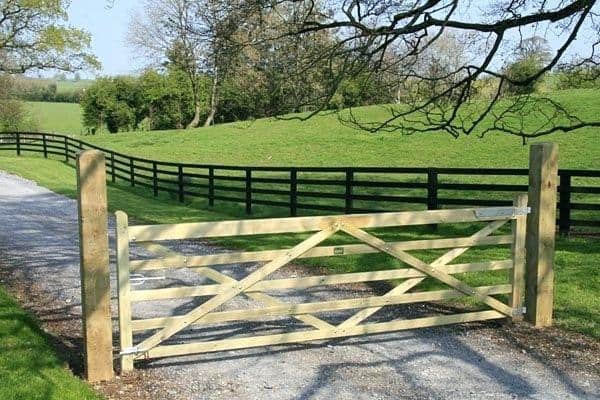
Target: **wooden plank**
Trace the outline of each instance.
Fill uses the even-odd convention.
[[[431,266],[438,268],[448,264],[468,250],[468,248],[455,248],[439,257],[431,263]],[[381,309],[381,307],[363,309],[344,321],[340,326],[353,326],[357,325]],[[410,279],[397,286],[385,294],[385,296],[390,296],[404,293],[421,283],[426,278],[422,277]],[[485,237],[491,234],[502,226],[506,221],[494,221],[472,235],[470,237],[475,239]]]
[[[420,277],[426,277],[426,274],[412,268],[400,268],[402,269],[383,270],[364,272],[341,274],[267,280],[258,283],[244,293],[264,292],[270,290],[301,289],[318,286],[334,285],[374,281],[402,279]],[[131,292],[130,299],[134,302],[215,295],[224,289],[225,285],[215,284],[206,285],[163,288],[159,289],[135,290]],[[479,271],[511,269],[513,265],[513,260],[502,260],[489,262],[448,265],[443,270],[450,274]]]
[[[338,328],[327,330],[296,332],[234,339],[164,346],[157,347],[138,357],[154,358],[229,350],[303,342],[314,340],[336,338],[390,332],[403,330],[470,322],[506,318],[503,314],[492,310],[475,312],[428,317],[355,326],[342,329]]]
[[[120,349],[123,351],[133,346],[131,300],[130,295],[131,291],[130,282],[129,256],[128,223],[128,218],[127,214],[121,211],[116,211],[116,237],[117,247],[116,251],[117,265],[118,301]],[[133,370],[133,357],[130,355],[123,355],[120,360],[121,372],[127,372]]]
[[[525,260],[526,222],[527,216],[523,215],[512,221],[512,233],[514,237],[513,244],[511,249],[513,262],[513,267],[510,275],[510,281],[512,285],[512,291],[509,303],[512,308],[518,310],[523,307],[523,297],[525,286]],[[527,206],[527,194],[519,194],[515,197],[514,206],[522,208]],[[522,319],[522,313],[518,312],[513,316],[513,320],[518,320]]]
[[[209,266],[263,261],[268,261],[286,253],[287,249],[273,250],[247,252],[236,252],[196,256],[166,255],[161,259],[134,260],[130,261],[132,271],[139,271],[172,268]],[[511,244],[513,240],[512,235],[497,235],[495,236],[472,236],[468,237],[390,242],[390,246],[397,250],[412,250],[435,249],[463,247],[467,249],[474,246],[483,246]],[[352,244],[348,245],[315,247],[298,258],[304,258],[325,257],[339,255],[352,255],[378,253],[379,251],[365,244]],[[154,246],[154,242],[143,242],[139,245],[148,246]],[[500,221],[500,225],[506,221]]]
[[[258,309],[249,309],[215,312],[209,314],[192,325],[196,326],[242,320],[262,319],[285,316],[297,316],[303,314],[326,312],[356,308],[379,307],[411,303],[448,300],[466,296],[461,292],[454,290],[441,290],[403,294],[392,296],[377,296],[296,304],[292,305],[286,304],[275,305]],[[183,316],[172,316],[138,320],[132,321],[132,330],[137,331],[162,328],[168,324],[185,317]],[[505,284],[506,285],[486,286],[476,288],[485,294],[506,294],[511,292],[513,285]]]
[[[104,155],[100,151],[89,150],[78,154],[77,161],[78,212],[82,310],[83,322],[84,358],[87,379],[92,382],[110,380],[114,378],[112,355],[112,332],[110,308],[110,282],[107,219],[107,201],[105,167]]]
[[[188,326],[224,303],[246,290],[252,286],[308,250],[314,247],[334,234],[339,229],[338,225],[329,227],[313,235],[293,248],[287,254],[273,260],[231,286],[229,290],[222,292],[194,309],[187,314],[185,318],[178,322],[167,326],[152,336],[146,339],[137,346],[140,352],[144,353]]]
[[[503,313],[508,316],[512,316],[513,312],[511,307],[490,296],[483,294],[461,281],[405,252],[395,250],[387,245],[384,241],[358,228],[344,224],[339,228],[349,234],[392,256],[438,280],[464,293],[469,295],[486,304],[496,310]]]
[[[336,223],[343,223],[363,228],[402,226],[463,222],[486,221],[505,219],[510,220],[512,216],[499,217],[495,216],[476,216],[476,210],[486,210],[502,212],[510,212],[514,207],[493,207],[489,208],[402,212],[379,213],[373,214],[359,214],[339,216],[327,216],[263,219],[211,222],[158,225],[147,225],[133,226],[129,227],[130,239],[140,242],[146,241],[173,240],[196,238],[236,236],[267,234],[310,232],[322,230]]]
[[[545,327],[552,325],[554,266],[554,256],[556,221],[556,210],[558,159],[558,145],[550,143],[536,143],[530,147],[529,200],[531,211],[527,219],[526,252],[526,269],[527,273],[526,290],[526,318],[537,327]]]

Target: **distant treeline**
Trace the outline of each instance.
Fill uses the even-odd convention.
[[[127,76],[98,78],[86,91],[81,102],[83,108],[84,124],[92,133],[104,128],[113,133],[120,131],[181,129],[186,127],[194,117],[195,109],[192,90],[184,74],[177,70],[158,71],[150,69],[137,77]],[[300,106],[290,94],[281,89],[286,78],[282,76],[262,76],[260,80],[253,76],[244,76],[238,75],[221,83],[220,90],[219,107],[214,118],[214,123],[219,123],[259,118],[312,110]],[[365,88],[365,84],[358,79],[344,82],[330,103],[331,107],[340,109],[349,107],[393,102],[395,93],[382,82],[380,86],[370,80],[370,87]],[[201,120],[205,120],[210,110],[207,97],[199,100]],[[208,93],[212,81],[207,75],[198,79],[199,84],[207,88],[201,92]],[[309,91],[316,82],[308,79],[303,84],[305,88],[295,89]]]
[[[84,124],[93,134],[102,128],[114,133],[121,131],[183,129],[193,117],[195,112],[192,92],[184,75],[176,70],[166,71],[148,70],[138,77],[128,76],[98,78],[85,92],[81,101],[84,117]],[[294,112],[313,111],[298,106],[294,99],[287,98],[285,93],[275,90],[282,84],[271,77],[274,82],[262,81],[260,85],[254,80],[237,77],[222,84],[220,105],[214,120],[219,123],[281,115]],[[402,102],[402,93],[387,85],[385,81],[380,82],[370,79],[362,81],[358,78],[343,82],[329,104],[329,109],[339,109],[358,106]],[[526,89],[530,92],[585,88],[600,88],[600,70],[579,68],[571,71],[552,72]],[[479,80],[473,91],[475,96],[484,97],[493,95],[494,77]],[[517,76],[528,75],[527,66],[514,63],[512,73]],[[202,120],[209,112],[208,99],[203,99],[200,104]],[[208,88],[211,84],[209,76],[199,80],[200,84]],[[509,85],[505,95],[522,94],[523,88],[518,87],[519,92],[514,92]],[[306,80],[306,90],[316,83]]]
[[[39,79],[23,77],[15,77],[13,80],[13,90],[16,98],[25,101],[49,102],[72,103],[80,103],[85,92],[86,85],[80,84],[79,81],[61,81],[45,79]],[[70,85],[67,89],[59,90],[59,85]]]

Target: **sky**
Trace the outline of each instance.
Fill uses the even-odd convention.
[[[132,11],[138,7],[140,2],[135,0],[116,0],[111,8],[107,6],[111,3],[107,0],[72,0],[69,10],[69,25],[84,29],[92,35],[92,52],[98,57],[102,64],[101,75],[116,75],[134,72],[142,66],[141,62],[133,57],[131,51],[126,44],[125,38],[130,17]]]

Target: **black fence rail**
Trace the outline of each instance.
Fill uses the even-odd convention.
[[[488,168],[432,168],[411,167],[395,168],[373,167],[260,167],[213,165],[166,162],[130,156],[63,135],[46,133],[0,132],[0,151],[14,151],[18,155],[33,152],[70,162],[76,159],[76,153],[86,149],[102,150],[106,158],[107,179],[127,181],[131,186],[149,188],[156,197],[161,193],[168,193],[182,202],[196,198],[205,199],[211,207],[217,202],[235,203],[244,207],[247,214],[252,214],[254,205],[286,208],[292,217],[302,213],[326,212],[352,213],[424,209],[433,210],[449,206],[510,206],[515,192],[527,192],[528,169]],[[600,228],[600,170],[560,169],[559,173],[558,224],[560,234],[568,234],[577,226],[587,230]]]

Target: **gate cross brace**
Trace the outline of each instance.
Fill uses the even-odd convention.
[[[355,326],[359,324],[370,316],[384,307],[374,307],[372,308],[366,308],[358,312],[344,321],[338,326],[341,328]],[[462,247],[458,248],[455,248],[445,253],[432,262],[430,266],[437,267],[441,267],[449,263],[470,249],[470,247]],[[413,278],[405,281],[395,287],[383,295],[383,297],[389,297],[405,293],[423,281],[426,278]],[[504,225],[508,221],[504,220],[492,222],[471,236],[472,239],[475,239],[488,236]]]
[[[192,271],[213,281],[223,284],[234,284],[239,282],[237,280],[210,267],[203,267],[201,268],[191,268]],[[288,304],[263,292],[244,292],[243,294],[250,298],[268,305],[285,305]],[[293,317],[301,321],[318,329],[322,329],[333,328],[334,326],[310,314],[304,315],[294,315]],[[182,254],[174,251],[156,243],[147,242],[149,243],[139,243],[148,250],[158,255],[169,255],[186,257]]]
[[[452,287],[457,290],[475,298],[496,310],[508,316],[513,316],[513,309],[505,304],[494,298],[481,292],[448,274],[436,268],[401,250],[396,250],[384,241],[360,229],[343,223],[340,227],[341,230],[379,250],[388,254],[398,259],[416,269]]]
[[[295,259],[331,236],[340,229],[340,225],[336,223],[310,236],[310,237],[289,250],[286,254],[276,258],[236,283],[231,284],[230,288],[218,294],[186,314],[183,319],[172,322],[153,335],[146,339],[136,346],[139,353],[144,353],[161,343],[186,327],[192,324],[221,305],[248,289],[280,268]]]

